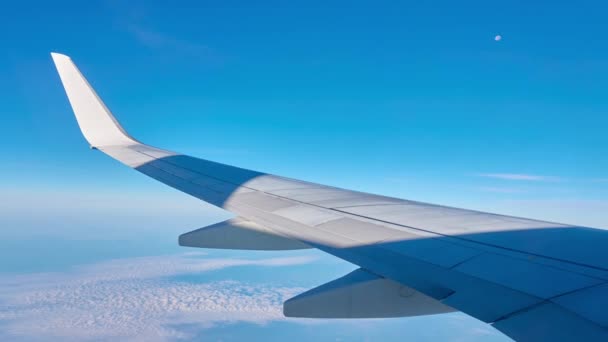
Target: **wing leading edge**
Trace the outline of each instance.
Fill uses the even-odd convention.
[[[284,249],[315,247],[360,266],[361,270],[294,298],[286,303],[286,314],[312,317],[333,316],[317,304],[329,298],[337,303],[352,303],[335,309],[334,317],[384,317],[439,313],[457,309],[488,323],[517,340],[608,340],[608,316],[603,309],[608,303],[608,234],[603,230],[538,221],[440,206],[357,192],[262,173],[195,158],[145,145],[127,134],[68,57],[54,52],[52,56],[82,132],[89,144],[128,166],[181,191],[237,214],[241,219],[182,235],[183,244],[217,248]],[[375,302],[403,303],[404,308],[387,305],[365,305],[361,288],[366,289]],[[417,293],[416,300],[402,298],[404,293]],[[409,289],[396,291],[395,286]]]

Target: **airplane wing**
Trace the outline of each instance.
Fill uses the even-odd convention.
[[[284,305],[285,316],[329,318],[399,317],[434,314],[458,310],[490,324],[517,341],[563,340],[608,341],[608,232],[603,230],[520,218],[429,204],[347,190],[273,175],[221,164],[145,145],[127,134],[76,67],[69,57],[53,52],[52,56],[83,135],[92,147],[144,174],[183,192],[234,213],[236,218],[179,236],[180,245],[206,248],[283,249],[316,248],[360,266],[356,271],[290,299]]]

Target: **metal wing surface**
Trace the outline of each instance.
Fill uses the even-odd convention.
[[[347,190],[240,168],[192,157],[146,145],[129,136],[100,99],[69,57],[53,52],[52,56],[82,132],[90,145],[131,168],[183,192],[234,213],[237,218],[179,236],[180,245],[196,247],[280,250],[284,249],[317,248],[359,266],[354,272],[288,300],[283,307],[287,316],[335,318],[398,317],[434,314],[458,310],[490,324],[512,338],[520,341],[561,340],[608,341],[608,232],[603,230],[520,218],[429,204]]]

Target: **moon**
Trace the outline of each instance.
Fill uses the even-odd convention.
[[[495,42],[496,40],[497,42],[502,40],[502,36],[500,35],[496,35],[494,38]]]

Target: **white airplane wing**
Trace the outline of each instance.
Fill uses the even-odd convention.
[[[286,316],[330,318],[398,317],[434,314],[458,310],[490,324],[515,340],[522,341],[559,340],[608,341],[608,231],[513,217],[435,205],[364,193],[292,179],[221,164],[145,145],[129,136],[96,94],[68,56],[52,53],[53,58],[82,132],[91,146],[140,172],[188,194],[234,213],[237,218],[181,235],[179,239],[180,245],[206,248],[279,249],[317,248],[361,267],[356,271],[290,299],[283,305]]]

